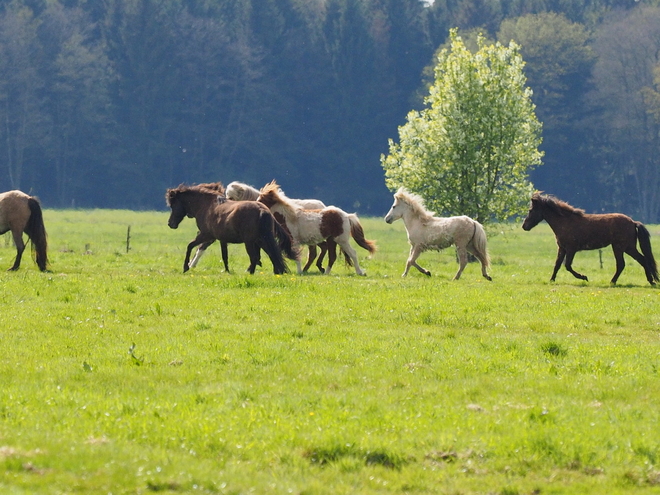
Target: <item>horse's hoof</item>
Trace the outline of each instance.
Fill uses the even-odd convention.
[[[485,276],[485,277],[488,281],[492,281],[492,277],[488,276]]]
[[[426,276],[431,277],[431,272],[427,270],[425,273]]]

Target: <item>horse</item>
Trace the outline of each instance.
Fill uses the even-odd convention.
[[[282,254],[298,263],[298,254],[292,245],[291,237],[275,219],[267,207],[257,202],[242,202],[230,201],[218,195],[217,191],[206,187],[181,185],[176,188],[166,190],[166,203],[172,209],[167,225],[173,229],[177,228],[184,217],[195,218],[199,231],[195,239],[188,244],[183,269],[184,273],[188,271],[191,251],[196,246],[218,240],[222,243],[243,243],[250,258],[250,264],[247,271],[252,275],[260,261],[260,249],[264,250],[271,260],[275,275],[289,272]]]
[[[257,189],[247,184],[235,181],[228,184],[226,191],[226,197],[231,200],[240,201],[256,201],[260,193]],[[322,201],[314,199],[290,199],[290,201],[304,209],[324,209],[326,206]],[[324,241],[319,244],[320,252],[316,265],[321,273],[325,273],[322,262],[329,248],[335,249],[335,245],[328,246],[328,242]],[[317,254],[316,245],[308,245],[308,260],[302,271],[306,273],[316,258]],[[192,263],[196,265],[196,260],[203,254],[199,248]],[[284,223],[284,219],[279,214],[275,214],[276,218],[280,223]],[[280,189],[279,194],[285,195]]]
[[[624,253],[628,254],[644,268],[647,280],[653,286],[659,279],[657,267],[651,248],[650,234],[644,225],[623,214],[618,213],[598,214],[588,214],[552,196],[537,192],[532,195],[529,211],[522,225],[523,230],[528,231],[544,220],[549,224],[555,235],[558,248],[558,252],[553,272],[550,280],[554,282],[560,266],[565,262],[565,268],[576,278],[587,281],[587,277],[573,270],[572,263],[575,255],[578,251],[599,249],[611,245],[616,262],[616,270],[610,284],[616,283],[625,266]],[[641,253],[637,249],[637,242],[639,242]]]
[[[356,214],[349,214],[338,208],[333,206],[312,210],[305,209],[294,203],[281,193],[280,189],[276,182],[272,181],[261,189],[258,201],[269,207],[271,211],[282,215],[291,234],[295,245],[315,245],[325,241],[331,241],[338,244],[351,261],[358,275],[367,275],[359,266],[356,250],[349,243],[351,235],[359,246],[365,249],[371,254],[376,253],[376,246],[375,242],[365,239],[362,226]],[[324,274],[329,275],[336,258],[336,254],[333,249],[329,251],[329,264]],[[297,262],[298,273],[302,273],[300,262]]]
[[[0,235],[11,230],[17,252],[14,264],[8,271],[16,271],[20,266],[22,256],[26,246],[23,237],[23,232],[29,237],[34,258],[36,263],[41,271],[48,271],[47,242],[47,236],[44,223],[42,210],[38,198],[30,196],[17,190],[0,193]]]
[[[409,244],[411,245],[410,253],[402,277],[406,277],[411,265],[427,276],[431,276],[430,272],[419,265],[416,261],[420,254],[427,250],[433,249],[440,250],[455,244],[457,250],[459,262],[459,268],[453,280],[458,280],[468,262],[468,252],[472,254],[480,261],[483,277],[490,281],[492,279],[487,271],[490,264],[490,260],[487,248],[487,237],[482,225],[468,216],[436,217],[433,213],[425,209],[423,199],[417,195],[400,188],[394,195],[394,203],[384,219],[389,224],[402,217],[407,232]]]

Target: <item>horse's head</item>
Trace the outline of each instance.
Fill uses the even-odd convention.
[[[532,196],[528,213],[524,221],[522,226],[523,230],[528,231],[540,223],[544,218],[542,197],[540,193],[536,192]]]
[[[394,203],[393,204],[389,211],[386,215],[384,219],[388,224],[390,224],[399,219],[403,216],[405,204],[395,195]]]
[[[168,189],[166,195],[166,200],[167,204],[171,209],[171,214],[168,221],[168,226],[173,229],[176,229],[187,214],[185,204],[181,199],[181,192],[180,187],[176,189]]]

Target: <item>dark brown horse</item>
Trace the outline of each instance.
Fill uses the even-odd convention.
[[[168,224],[170,228],[176,229],[185,216],[195,218],[199,231],[195,239],[188,244],[183,268],[185,273],[189,268],[190,253],[194,247],[204,243],[209,244],[218,239],[223,243],[243,243],[250,258],[249,273],[253,274],[260,261],[260,249],[264,250],[271,260],[275,275],[289,272],[282,255],[283,251],[289,259],[298,260],[298,254],[292,247],[291,238],[275,220],[268,208],[258,202],[241,202],[229,201],[206,185],[196,186],[181,185],[174,189],[168,189],[166,195],[167,204],[172,209]],[[223,248],[223,257],[226,252]]]
[[[0,235],[11,230],[17,253],[14,264],[9,270],[14,271],[19,268],[25,247],[25,243],[23,239],[23,232],[27,235],[31,241],[33,254],[40,270],[45,272],[48,268],[47,247],[47,236],[43,220],[42,210],[38,199],[17,190],[0,193]]]
[[[589,214],[551,196],[538,193],[533,194],[529,211],[521,227],[528,232],[544,219],[548,223],[555,234],[558,247],[558,253],[551,281],[555,281],[556,275],[565,259],[565,268],[577,278],[587,281],[587,277],[573,270],[572,263],[577,251],[599,249],[611,245],[616,261],[616,271],[611,281],[612,285],[616,283],[625,266],[624,253],[628,254],[644,268],[647,280],[653,285],[659,278],[656,262],[652,253],[649,232],[642,223],[634,221],[629,217],[620,213],[604,214]],[[642,253],[637,251],[638,240]]]

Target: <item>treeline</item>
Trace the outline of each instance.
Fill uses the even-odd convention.
[[[275,177],[290,197],[312,197],[366,214],[383,214],[392,199],[385,186],[380,158],[410,109],[422,107],[436,51],[446,40],[450,28],[456,25],[467,40],[478,29],[494,40],[519,42],[527,65],[526,72],[544,129],[545,165],[532,172],[536,186],[592,211],[618,209],[648,222],[660,222],[660,107],[654,70],[660,62],[660,9],[646,1],[616,0],[436,0],[431,5],[413,0],[15,0],[0,2],[0,190],[16,188],[38,195],[46,207],[164,208],[164,189],[182,183],[241,180],[259,186]]]

